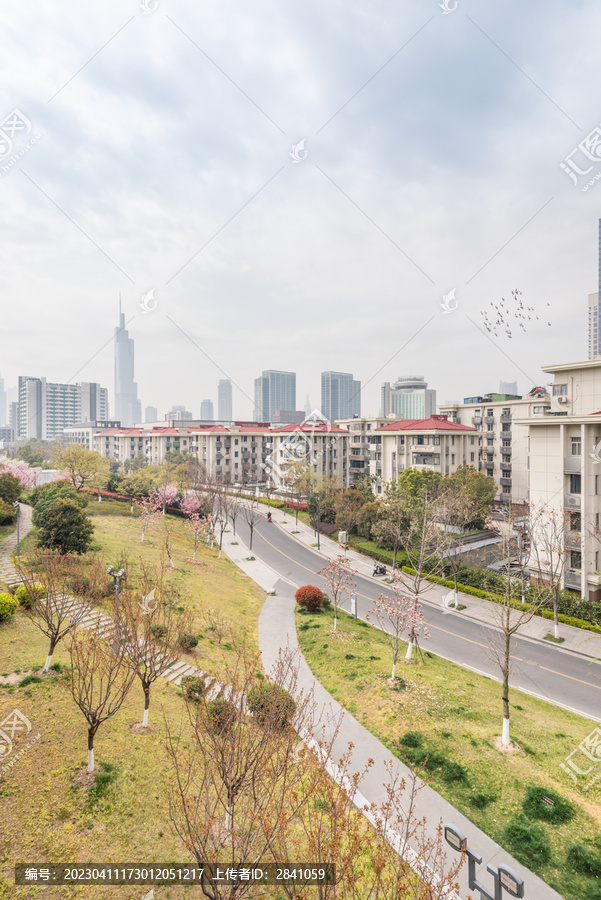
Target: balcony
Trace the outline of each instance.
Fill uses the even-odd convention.
[[[499,480],[501,485],[504,486],[511,486],[513,480],[509,477],[501,477]]]
[[[566,548],[578,550],[581,548],[581,533],[574,531],[564,533],[565,545]]]
[[[480,425],[482,422],[482,417],[480,416],[474,416],[471,421],[473,426]]]
[[[503,423],[509,423],[513,420],[511,414],[501,414],[500,419],[502,424]]]
[[[564,581],[565,587],[567,587],[579,590],[581,589],[581,584],[582,580],[580,571],[570,569],[565,571],[564,576]]]
[[[574,494],[565,494],[564,497],[564,508],[572,510],[577,510],[581,509],[581,496]]]
[[[490,416],[486,415],[488,416],[483,417],[483,421],[487,424],[494,424],[495,419],[494,416]]]
[[[581,456],[574,456],[570,457],[564,457],[564,466],[563,471],[567,474],[574,474],[582,472],[584,464]]]

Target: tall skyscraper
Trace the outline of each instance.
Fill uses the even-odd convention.
[[[588,359],[595,359],[601,356],[601,251],[601,219],[599,219],[598,258],[598,293],[588,294]]]
[[[232,394],[232,385],[230,380],[223,379],[218,382],[218,420],[230,423],[233,419]]]
[[[150,423],[158,421],[158,410],[156,407],[148,406],[145,409],[145,422]]]
[[[276,411],[281,410],[296,411],[296,373],[273,370],[265,370],[259,378],[255,379],[255,408],[254,417],[255,421],[267,421],[271,422]]]
[[[5,388],[4,379],[0,377],[0,426],[8,424],[7,413],[7,396]]]
[[[399,419],[426,419],[436,413],[436,391],[428,388],[423,376],[411,376],[398,379],[392,386],[387,382],[382,385],[381,392],[381,404],[380,413],[381,417],[392,415]]]
[[[115,328],[114,341],[115,365],[115,417],[124,426],[130,426],[141,421],[141,404],[138,399],[137,385],[134,379],[134,341],[129,336],[125,326],[125,316],[121,310],[121,298],[119,304],[119,327]]]
[[[361,415],[361,383],[353,378],[352,374],[328,371],[321,373],[321,412],[329,422],[333,422],[339,420]]]
[[[206,399],[201,402],[200,415],[200,419],[203,421],[214,421],[214,410],[213,403],[210,399]]]

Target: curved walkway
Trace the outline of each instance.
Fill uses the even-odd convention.
[[[387,801],[385,785],[389,780],[388,770],[409,781],[413,773],[376,738],[335,700],[314,676],[300,649],[296,632],[294,592],[297,586],[283,580],[266,564],[258,560],[246,560],[250,553],[237,536],[237,546],[225,540],[224,550],[233,562],[270,594],[266,599],[259,620],[259,645],[266,674],[273,670],[281,651],[288,650],[299,653],[298,689],[307,692],[312,692],[320,714],[320,731],[314,735],[317,740],[330,741],[338,728],[333,747],[334,765],[339,762],[352,742],[351,771],[362,771],[371,759],[375,762],[360,785],[360,791],[367,802],[379,806]],[[561,900],[561,896],[538,877],[523,866],[429,786],[423,785],[415,800],[417,819],[425,818],[428,835],[434,840],[439,822],[452,824],[467,836],[469,848],[483,857],[483,864],[477,868],[477,875],[490,893],[494,893],[492,878],[486,871],[486,865],[507,864],[525,880],[524,896],[533,900]],[[460,877],[461,897],[468,897],[467,866],[463,865]],[[454,852],[448,847],[450,859]]]
[[[16,527],[14,532],[0,542],[0,581],[12,586],[17,586],[23,582],[12,563],[10,557],[17,544]],[[20,539],[22,540],[32,527],[32,508],[21,503],[20,508],[20,521],[19,525]]]

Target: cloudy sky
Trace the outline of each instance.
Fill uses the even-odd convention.
[[[184,404],[195,413],[225,375],[234,382],[234,416],[252,416],[253,379],[267,368],[297,371],[297,406],[319,406],[321,370],[350,371],[364,383],[363,413],[378,413],[380,383],[406,374],[424,375],[441,402],[497,388],[500,380],[517,381],[522,392],[541,381],[540,365],[587,358],[587,294],[597,290],[601,186],[576,173],[576,185],[559,165],[568,158],[591,179],[601,168],[601,154],[592,135],[587,158],[577,146],[601,123],[598,68],[599,2],[444,0],[345,0],[184,2],[180,0],[21,1],[4,8],[1,91],[0,194],[2,209],[0,373],[10,387],[21,373],[58,381],[99,380],[113,392],[113,335],[120,291],[130,334],[136,341],[136,374],[142,406]],[[532,320],[508,317],[508,327],[487,333],[482,315],[518,288]],[[145,313],[140,299],[152,289],[157,307]],[[451,313],[441,307],[442,297],[455,290]]]

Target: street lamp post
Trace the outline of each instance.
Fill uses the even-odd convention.
[[[115,589],[115,617],[116,639],[116,649],[119,644],[119,629],[118,625],[119,619],[119,604],[122,582],[126,581],[127,576],[126,571],[122,568],[116,572],[113,566],[107,566],[107,574],[112,576],[113,580],[113,585]]]
[[[319,493],[318,491],[316,495],[317,499],[317,545],[318,551],[320,548],[320,533],[319,510]]]
[[[16,556],[20,558],[20,504],[17,500],[14,503],[14,508],[16,509],[17,521],[17,527],[16,525],[17,535]]]

